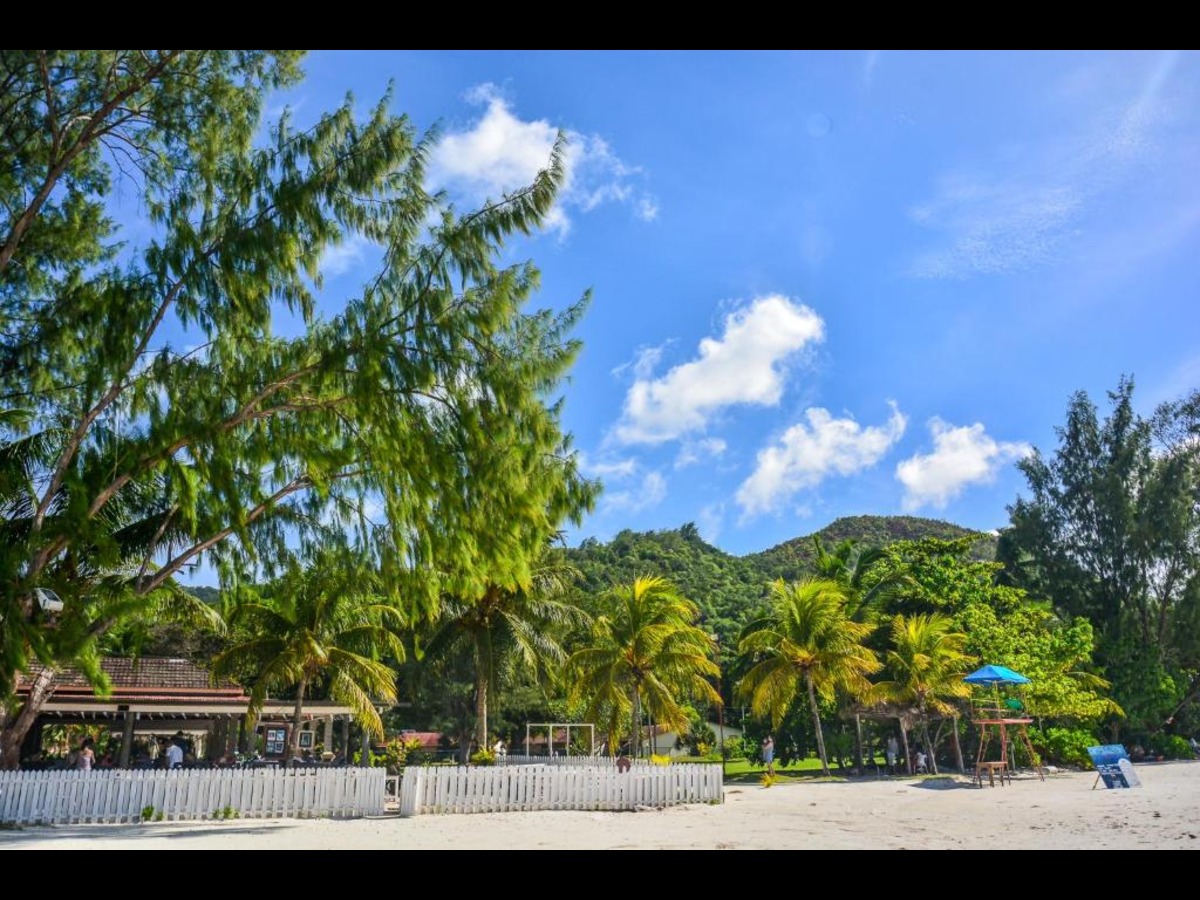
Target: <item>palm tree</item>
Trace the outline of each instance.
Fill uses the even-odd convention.
[[[579,575],[574,567],[546,562],[535,569],[528,589],[489,585],[481,598],[471,601],[451,597],[444,600],[438,626],[425,650],[427,656],[442,656],[464,645],[470,648],[474,665],[476,725],[475,744],[480,749],[490,747],[488,721],[490,699],[494,689],[518,668],[536,674],[563,663],[567,656],[555,635],[561,626],[586,624],[588,617],[582,610],[561,598]]]
[[[250,672],[253,678],[247,720],[256,720],[269,694],[295,688],[289,758],[297,754],[303,704],[309,690],[319,683],[327,683],[331,699],[352,709],[356,719],[368,732],[381,737],[384,729],[375,702],[395,703],[397,695],[393,670],[379,659],[386,654],[401,661],[405,653],[394,629],[401,624],[401,615],[375,592],[376,577],[362,566],[347,564],[324,552],[308,570],[294,568],[259,597],[250,596],[237,602],[230,618],[245,637],[213,659],[213,675]]]
[[[879,683],[876,687],[882,697],[898,704],[916,709],[922,740],[929,755],[933,774],[937,774],[936,753],[930,738],[928,725],[931,714],[947,715],[954,711],[953,701],[970,696],[970,687],[962,680],[977,661],[965,651],[967,635],[954,631],[952,619],[936,613],[930,615],[895,616],[890,631],[891,648],[886,652],[886,667],[891,679]]]
[[[631,751],[640,754],[642,709],[649,712],[653,720],[677,731],[687,727],[688,719],[681,702],[686,697],[719,704],[720,697],[708,679],[719,675],[720,667],[712,660],[717,646],[711,636],[696,624],[700,610],[669,581],[660,577],[644,576],[608,591],[609,611],[594,621],[588,645],[572,654],[568,663],[572,702],[587,700],[587,715],[606,725],[610,752],[617,751],[620,722],[629,715]]]
[[[813,534],[813,541],[816,552],[814,568],[818,577],[838,582],[846,590],[848,615],[855,621],[870,621],[885,603],[916,583],[901,569],[886,566],[889,559],[887,552],[878,547],[864,547],[852,539],[842,540],[830,551],[826,549],[819,534]]]
[[[755,660],[739,683],[739,692],[749,700],[755,716],[770,716],[776,728],[796,701],[802,689],[806,693],[824,775],[830,775],[821,724],[818,697],[830,702],[840,689],[855,697],[868,694],[871,687],[867,677],[881,668],[875,653],[863,644],[874,626],[850,620],[847,614],[847,588],[835,581],[809,578],[789,585],[780,579],[771,586],[772,609],[768,616],[747,626],[738,649]]]

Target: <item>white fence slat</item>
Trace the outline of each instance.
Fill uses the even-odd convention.
[[[143,808],[151,810],[152,817],[172,821],[211,818],[224,815],[226,808],[245,818],[272,817],[344,816],[383,813],[386,797],[384,769],[345,769],[280,769],[136,771],[124,770],[0,772],[0,822],[16,824],[115,823],[141,821]]]
[[[643,806],[658,806],[723,801],[720,766],[707,764],[687,764],[667,766],[645,766],[623,773],[611,766],[587,764],[570,767],[556,764],[488,767],[442,766],[406,769],[399,786],[399,812],[404,816],[432,813],[469,813],[501,811],[573,809],[580,810],[628,810]],[[383,791],[382,780],[374,789]]]

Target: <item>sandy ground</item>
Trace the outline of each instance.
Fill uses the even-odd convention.
[[[0,850],[51,849],[137,850],[382,849],[964,849],[1200,849],[1200,761],[1139,765],[1142,787],[1125,790],[1092,789],[1095,773],[1058,773],[1042,782],[1032,775],[1019,775],[1010,786],[976,788],[966,779],[894,780],[727,787],[725,803],[623,813],[551,812],[370,818],[354,820],[289,820],[64,826],[0,831]]]

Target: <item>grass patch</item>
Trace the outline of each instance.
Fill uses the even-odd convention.
[[[785,784],[826,778],[822,775],[820,759],[816,757],[809,757],[802,760],[792,760],[788,766],[783,766],[777,761],[775,767],[775,776],[771,784]],[[759,762],[741,758],[728,760],[725,765],[725,784],[760,785],[767,768]],[[847,773],[832,764],[830,780],[840,781],[847,779]],[[709,763],[713,761],[700,757],[677,757],[674,762]]]

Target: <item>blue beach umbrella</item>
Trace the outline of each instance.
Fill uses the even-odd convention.
[[[1030,683],[1030,679],[1006,667],[997,665],[986,665],[965,677],[964,682],[972,684],[992,685],[1005,684],[1025,684]]]

